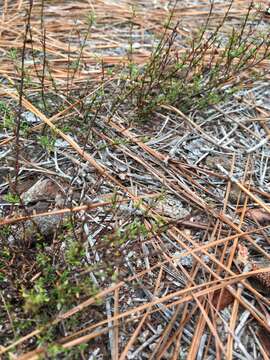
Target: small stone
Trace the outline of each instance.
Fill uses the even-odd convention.
[[[36,115],[29,111],[27,111],[23,113],[22,116],[25,121],[30,124],[34,124],[42,122],[41,119],[36,116]]]
[[[32,220],[27,220],[24,224],[20,224],[13,227],[13,235],[10,235],[8,239],[10,243],[23,243],[31,245],[39,241],[40,236],[47,238],[53,235],[55,231],[61,223],[62,219],[63,219],[63,215],[55,215],[54,214],[47,216],[41,216],[36,218]]]
[[[21,195],[22,201],[26,204],[40,200],[44,199],[48,200],[49,199],[54,199],[57,194],[58,194],[60,190],[58,185],[56,183],[49,179],[40,179],[29,189]]]

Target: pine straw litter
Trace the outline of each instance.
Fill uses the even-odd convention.
[[[130,122],[131,113],[122,108],[112,113],[109,100],[121,83],[121,69],[129,63],[128,51],[132,21],[133,63],[142,66],[148,61],[170,13],[169,1],[136,1],[136,10],[132,1],[49,1],[44,4],[44,25],[40,22],[41,2],[34,2],[31,14],[31,37],[25,42],[25,32],[28,1],[5,1],[1,3],[0,52],[0,98],[17,111],[29,127],[17,137],[14,131],[4,129],[0,134],[0,205],[1,247],[10,251],[7,259],[1,254],[1,288],[0,356],[23,360],[37,359],[44,355],[50,358],[99,359],[266,359],[270,357],[269,337],[270,273],[270,204],[269,138],[270,134],[269,59],[262,61],[254,69],[265,73],[263,79],[249,81],[249,70],[245,74],[246,84],[229,99],[200,111],[185,113],[175,105],[162,104],[144,123]],[[99,289],[93,294],[78,291],[69,302],[50,310],[44,305],[33,315],[34,310],[22,303],[21,290],[30,291],[44,275],[44,270],[35,261],[40,250],[50,259],[59,280],[66,260],[64,256],[70,236],[83,247],[83,258],[70,269],[71,284],[79,284],[86,277]],[[178,1],[171,21],[181,20],[177,30],[176,46],[181,55],[197,28],[206,22],[209,11],[209,2]],[[224,26],[224,34],[238,24],[248,9],[247,1],[233,1],[228,20]],[[106,94],[102,110],[90,116],[89,126],[84,128],[88,101],[100,92],[101,84]],[[19,54],[25,50],[24,76],[32,78],[30,84],[22,93],[18,91],[21,74],[20,62],[14,61],[14,48]],[[223,17],[230,2],[220,1],[215,4],[209,27],[214,29]],[[96,15],[89,39],[84,42],[83,35],[86,31],[85,17],[90,11]],[[269,28],[268,1],[261,1],[265,15],[260,26]],[[47,93],[52,109],[42,109],[42,99]],[[84,64],[73,73],[74,65],[80,52]],[[34,323],[21,331],[15,328],[30,318]],[[53,147],[44,142],[48,133],[54,136]],[[40,55],[44,52],[44,29],[46,29],[46,58]],[[15,191],[17,196],[13,202],[6,195]],[[41,323],[38,316],[45,311],[46,316]],[[51,338],[41,337],[52,329]],[[49,71],[42,74],[44,61]],[[71,131],[64,128],[73,122]],[[60,355],[53,355],[52,350],[58,350]],[[33,52],[37,54],[35,62],[31,56]]]

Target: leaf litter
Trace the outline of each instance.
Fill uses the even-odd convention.
[[[1,6],[2,23],[1,30],[1,124],[0,188],[1,208],[1,313],[1,356],[12,356],[19,359],[36,359],[40,356],[67,356],[74,358],[150,359],[154,357],[167,359],[266,358],[270,348],[262,332],[269,332],[269,170],[269,57],[245,70],[238,91],[228,98],[201,109],[194,106],[197,98],[193,94],[189,110],[184,113],[182,101],[157,106],[142,122],[130,122],[135,115],[131,106],[136,99],[114,104],[125,87],[123,67],[130,65],[131,76],[135,76],[151,58],[152,49],[165,29],[164,25],[170,14],[170,3],[166,1],[138,1],[132,9],[133,1],[49,2],[42,7],[39,3],[33,5],[31,16],[31,39],[24,41],[28,3],[23,1],[12,2],[6,1]],[[196,29],[208,22],[210,34],[222,20],[230,1],[217,1],[212,10],[206,2],[176,2],[172,18],[173,23],[181,17],[173,47],[182,55]],[[234,0],[221,33],[220,47],[208,49],[204,61],[212,61],[226,43],[231,28],[240,24],[249,8],[249,3]],[[259,10],[261,17],[260,23],[248,19],[249,26],[264,31],[268,30],[267,2],[263,1]],[[17,89],[21,74],[20,55],[24,50],[26,83],[21,99]],[[21,122],[20,137],[15,133],[17,117]],[[91,25],[90,39],[83,40],[90,21]],[[226,85],[229,89],[238,76],[231,76]],[[43,24],[39,21],[42,8],[45,15]],[[88,23],[84,20],[90,11]]]

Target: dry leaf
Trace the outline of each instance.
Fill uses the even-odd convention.
[[[270,334],[266,332],[265,328],[261,327],[260,328],[257,334],[257,335],[264,349],[268,356],[269,358],[270,356]]]
[[[266,211],[260,208],[256,208],[258,209],[251,209],[246,212],[246,216],[251,219],[260,223],[261,224],[270,223],[270,213],[266,212]]]
[[[238,251],[237,258],[236,260],[238,264],[244,264],[244,265],[248,264],[249,260],[249,256],[248,249],[246,246],[239,244],[238,247]]]
[[[234,300],[234,298],[232,294],[225,288],[224,289],[216,291],[215,292],[212,301],[213,306],[218,310],[222,310],[226,307],[230,305]]]

